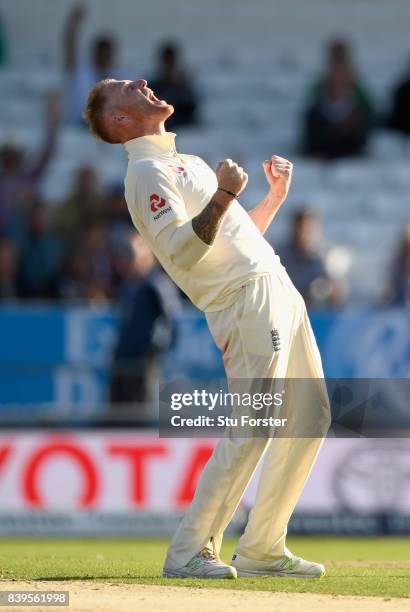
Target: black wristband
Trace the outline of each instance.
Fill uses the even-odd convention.
[[[234,197],[235,198],[237,198],[237,194],[234,193],[230,191],[220,187],[218,187],[218,190],[220,190]]]

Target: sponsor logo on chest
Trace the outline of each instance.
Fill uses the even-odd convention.
[[[166,204],[166,199],[154,193],[155,194],[151,194],[149,199],[150,201],[150,208],[152,212],[156,212],[160,209],[164,207]]]

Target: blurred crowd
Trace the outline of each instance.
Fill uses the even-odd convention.
[[[4,142],[0,147],[0,301],[25,299],[34,300],[84,300],[93,301],[120,300],[129,281],[130,267],[127,258],[138,260],[145,247],[136,243],[124,198],[122,184],[103,185],[93,165],[79,167],[67,199],[51,206],[40,198],[40,184],[58,146],[59,128],[63,121],[85,126],[82,115],[87,93],[95,82],[108,76],[127,78],[117,60],[117,43],[111,35],[100,36],[91,43],[89,55],[82,57],[79,40],[86,13],[82,6],[77,6],[68,14],[62,38],[66,90],[63,97],[51,92],[45,98],[43,147],[29,160],[24,148],[12,142]],[[326,50],[324,71],[314,81],[308,93],[301,134],[301,150],[304,155],[328,160],[346,156],[365,155],[369,136],[379,125],[410,136],[410,64],[391,96],[391,107],[388,113],[379,114],[366,84],[358,74],[349,44],[343,40],[333,40]],[[329,247],[320,230],[321,220],[309,206],[302,206],[295,216],[288,241],[276,246],[283,262],[308,304],[319,307],[340,306],[348,300],[348,287],[333,275],[329,259]],[[194,83],[177,44],[166,41],[158,50],[156,72],[149,81],[159,98],[166,98],[177,110],[167,124],[168,130],[200,122],[200,106]],[[410,228],[406,227],[396,255],[390,281],[384,292],[385,303],[410,304]],[[7,63],[7,37],[0,26],[0,68]]]
[[[110,35],[98,36],[91,44],[89,57],[81,57],[79,39],[82,25],[86,15],[85,7],[78,5],[70,12],[64,29],[63,40],[64,71],[66,78],[66,107],[65,111],[67,120],[84,125],[82,115],[90,89],[100,80],[107,78],[128,79],[125,69],[118,64],[117,43],[114,37]],[[156,71],[149,79],[150,84],[159,99],[165,99],[175,107],[175,113],[167,123],[168,128],[172,129],[176,126],[196,124],[197,120],[196,114],[198,103],[192,78],[187,72],[178,45],[172,41],[165,41],[158,50]]]
[[[39,183],[51,159],[56,145],[59,115],[60,111],[54,100],[48,100],[44,143],[34,160],[27,160],[23,150],[7,143],[0,150],[0,299],[87,300],[107,300],[116,298],[123,279],[118,246],[122,241],[122,235],[131,228],[123,193],[123,186],[116,184],[103,188],[95,169],[91,166],[80,167],[74,179],[71,190],[67,198],[51,207],[39,196]]]
[[[331,41],[326,51],[324,72],[313,83],[311,89],[308,93],[302,132],[302,150],[305,155],[329,160],[349,156],[365,155],[370,133],[379,126],[394,130],[408,137],[410,132],[410,62],[403,76],[391,93],[390,109],[385,113],[378,110],[368,87],[357,72],[350,46],[345,40],[337,39]]]
[[[13,142],[5,142],[0,145],[0,301],[21,299],[102,301],[119,299],[128,277],[123,255],[132,240],[131,225],[123,193],[123,184],[104,185],[93,165],[79,167],[69,194],[63,202],[42,202],[40,184],[57,149],[59,128],[64,121],[86,127],[82,115],[89,90],[98,80],[108,77],[125,78],[117,64],[117,44],[111,35],[100,36],[91,44],[89,57],[81,58],[79,37],[86,12],[84,6],[78,5],[70,12],[66,21],[62,38],[65,90],[63,94],[49,93],[45,96],[44,137],[42,146],[33,159],[27,159],[25,148]],[[158,67],[149,82],[160,98],[165,98],[175,105],[176,111],[168,125],[168,129],[196,123],[197,98],[191,81],[183,65],[178,46],[172,42],[165,42],[158,51]],[[7,64],[7,38],[0,20],[0,67]],[[137,259],[139,249],[131,249]]]

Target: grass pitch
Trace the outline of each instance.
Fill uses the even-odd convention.
[[[48,588],[46,581],[82,581],[158,585],[179,585],[192,587],[263,591],[270,591],[389,597],[410,597],[410,538],[361,538],[289,537],[288,546],[296,554],[325,564],[327,569],[326,576],[319,580],[310,580],[275,578],[241,578],[237,580],[224,580],[162,579],[162,565],[168,541],[161,540],[0,540],[0,580],[18,580],[44,581],[44,588]],[[222,552],[222,558],[228,562],[235,548],[235,540],[226,539]]]

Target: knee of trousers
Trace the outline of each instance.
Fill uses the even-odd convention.
[[[270,442],[270,439],[259,437],[251,437],[247,438],[223,438],[218,444],[214,452],[214,460],[220,465],[222,464],[229,469],[237,467],[241,465],[249,464],[250,468],[258,463]]]

